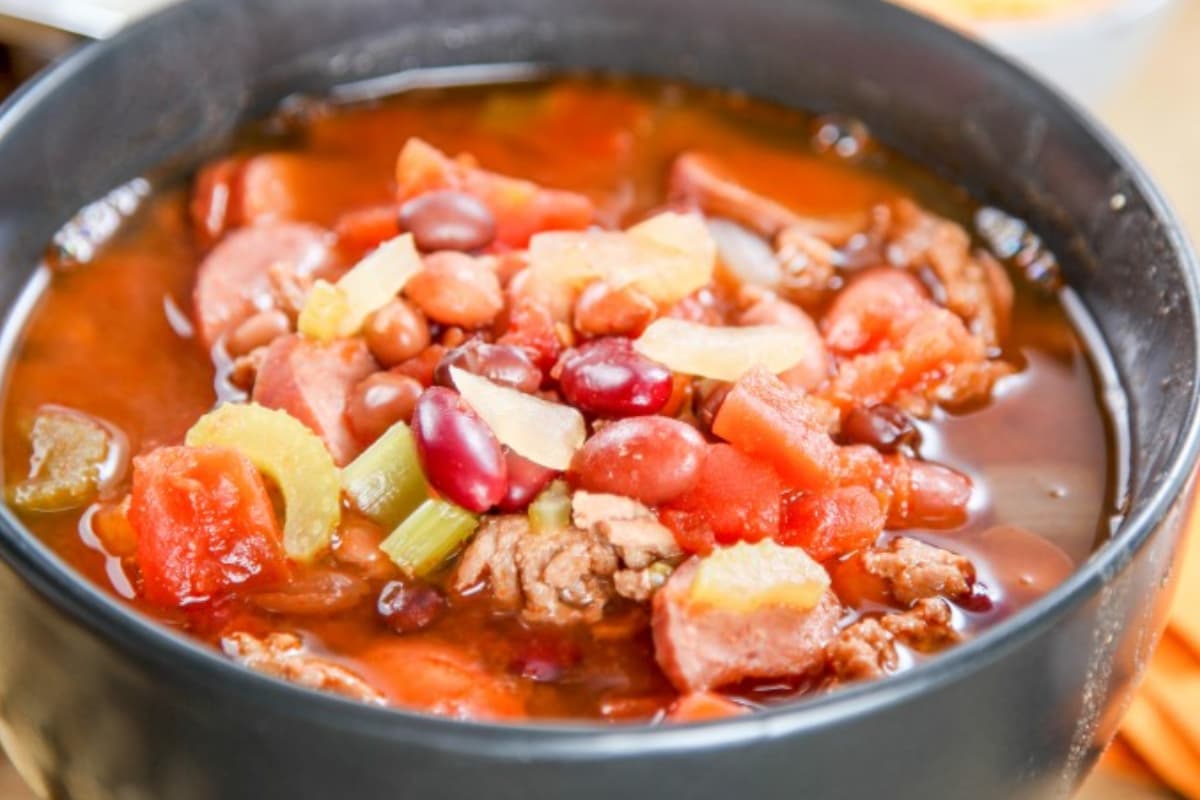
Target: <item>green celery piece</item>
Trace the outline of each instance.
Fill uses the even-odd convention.
[[[428,498],[428,488],[420,467],[414,437],[409,426],[402,422],[397,422],[367,449],[342,470],[343,489],[357,510],[386,529],[395,528]]]
[[[478,524],[478,518],[464,509],[443,500],[431,498],[425,501],[380,544],[380,548],[403,572],[414,577],[422,577],[434,571],[473,534]]]
[[[565,529],[571,522],[571,501],[567,485],[563,480],[555,480],[540,493],[531,503],[528,510],[528,515],[532,531],[537,534]]]

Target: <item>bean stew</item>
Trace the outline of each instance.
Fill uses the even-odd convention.
[[[1008,617],[1061,583],[1109,534],[1121,511],[1119,421],[1105,409],[1101,345],[1083,338],[1089,323],[1036,232],[887,149],[858,120],[793,112],[733,94],[640,80],[580,76],[513,84],[416,90],[354,103],[294,98],[184,180],[135,180],[82,212],[54,240],[6,382],[3,455],[8,501],[32,530],[78,572],[164,624],[203,641],[252,670],[361,701],[474,720],[695,721],[729,716],[908,669]]]

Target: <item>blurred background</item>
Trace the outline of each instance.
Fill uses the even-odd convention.
[[[1024,63],[1106,122],[1154,174],[1181,215],[1192,241],[1200,241],[1200,0],[897,0],[986,42]],[[1148,687],[1165,686],[1170,709],[1162,709],[1144,696],[1135,704],[1125,730],[1081,795],[1079,800],[1143,800],[1185,797],[1200,800],[1200,705],[1191,710],[1185,702],[1193,687],[1200,703],[1200,655],[1193,662],[1154,665]],[[90,39],[108,37],[132,21],[174,0],[0,0],[0,97],[5,96],[38,71]],[[0,800],[29,800],[31,796],[0,753]],[[1191,618],[1183,603],[1193,596],[1200,598],[1200,585],[1188,588],[1186,572],[1175,618]]]

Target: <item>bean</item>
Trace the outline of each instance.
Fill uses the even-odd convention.
[[[442,594],[434,587],[421,583],[406,583],[402,581],[391,581],[383,587],[377,599],[376,608],[379,615],[394,632],[402,634],[409,633],[426,628],[435,621],[445,609],[446,601]]]
[[[454,388],[449,369],[454,367],[486,378],[495,383],[507,386],[529,393],[536,391],[541,385],[543,378],[542,372],[533,363],[526,351],[514,345],[492,344],[477,340],[473,340],[445,353],[434,371],[434,384]]]
[[[517,512],[525,510],[533,499],[558,475],[557,471],[540,465],[506,449],[505,454],[508,485],[506,494],[497,505],[502,512]]]
[[[591,341],[563,356],[559,385],[566,400],[583,412],[604,417],[628,417],[652,414],[661,410],[671,397],[674,377],[669,369],[634,352],[629,338],[606,337]]]
[[[489,427],[452,390],[435,386],[426,390],[418,400],[413,419],[413,427],[419,456],[426,478],[446,499],[476,513],[482,513],[505,497],[507,486],[506,466],[501,447]]]
[[[324,615],[347,610],[355,606],[370,591],[367,582],[361,577],[330,569],[321,568],[294,576],[277,591],[256,594],[252,596],[253,603],[259,607],[273,613],[306,616]]]
[[[405,290],[406,295],[430,318],[440,323],[474,329],[490,324],[503,308],[503,294],[496,274],[469,256],[451,251],[441,251],[425,257],[423,269],[411,278]]]
[[[386,367],[394,366],[416,356],[430,344],[431,339],[428,325],[422,314],[410,304],[400,299],[394,299],[371,315],[366,322],[364,333],[367,344],[376,360]]]
[[[849,442],[869,445],[882,452],[891,453],[904,444],[916,444],[919,440],[919,434],[908,415],[898,408],[887,403],[880,403],[869,407],[857,406],[848,413],[842,425],[842,436]]]
[[[367,377],[353,388],[348,398],[345,415],[350,427],[357,438],[363,442],[372,442],[384,433],[397,421],[410,421],[417,400],[424,388],[417,380],[405,375],[386,372],[380,372]]]
[[[234,358],[246,355],[259,347],[266,346],[279,337],[288,333],[292,325],[286,313],[278,309],[268,309],[252,315],[234,329],[226,339],[226,352]]]
[[[388,532],[364,517],[353,516],[343,521],[334,539],[332,550],[334,556],[339,563],[354,568],[368,579],[387,579],[397,574],[398,570],[394,563],[378,548]]]
[[[442,345],[434,344],[427,348],[414,358],[409,359],[394,367],[391,372],[408,376],[418,381],[423,387],[428,387],[433,384],[433,375],[437,365],[447,350]]]
[[[935,527],[954,527],[966,521],[967,509],[972,493],[972,482],[968,477],[948,467],[921,461],[912,461],[911,465],[909,495],[905,517],[908,524]]]
[[[576,484],[585,490],[626,496],[650,505],[664,503],[692,489],[698,480],[706,443],[700,433],[686,423],[660,416],[625,418],[604,426],[577,453],[571,467],[572,476]]]
[[[591,336],[638,336],[655,317],[658,311],[656,304],[648,296],[631,287],[612,287],[602,281],[595,281],[585,288],[575,302],[573,314],[574,327],[582,333]]]
[[[486,205],[470,194],[448,190],[427,193],[406,202],[399,211],[399,221],[401,228],[412,233],[417,247],[424,252],[447,250],[468,252],[480,249],[491,243],[495,237],[496,225],[494,216]]]

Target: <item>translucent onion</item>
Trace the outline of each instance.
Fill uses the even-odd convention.
[[[707,219],[707,228],[716,245],[719,257],[726,270],[737,283],[754,285],[770,288],[778,286],[782,279],[782,272],[775,254],[767,240],[742,225],[727,219],[716,217]]]
[[[384,243],[365,257],[334,284],[319,280],[310,291],[298,319],[298,329],[304,335],[319,341],[328,341],[354,335],[359,331],[369,315],[386,304],[402,290],[410,278],[421,269],[421,262],[411,234],[403,234]]]
[[[635,342],[634,347],[638,352],[678,373],[726,381],[735,381],[755,366],[763,366],[775,375],[784,372],[808,358],[808,351],[814,344],[812,337],[796,329],[775,325],[735,327],[715,327],[673,318],[660,318],[651,324]]]
[[[566,470],[587,436],[583,415],[572,407],[547,401],[511,388],[498,385],[475,374],[451,366],[450,370],[453,383],[465,401],[491,429],[499,442],[530,461],[554,470]]]
[[[804,611],[814,608],[831,584],[829,574],[802,549],[797,547],[783,547],[768,539],[754,544],[739,543],[731,547],[717,550],[702,559],[689,591],[689,598],[692,603],[738,612],[748,612],[767,605],[780,605]]]
[[[716,258],[716,247],[701,218],[697,215],[668,212],[656,216],[625,231],[545,232],[532,237],[529,249],[529,260],[535,282],[550,281],[579,290],[594,280],[602,280],[614,287],[631,287],[639,290],[660,304],[671,305],[711,282]]]
[[[186,434],[186,443],[190,446],[222,446],[238,450],[250,459],[256,468],[275,483],[283,497],[285,506],[284,547],[290,558],[309,562],[327,548],[340,521],[341,480],[339,472],[321,439],[299,421],[284,412],[253,404],[227,403],[200,418]]]

